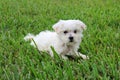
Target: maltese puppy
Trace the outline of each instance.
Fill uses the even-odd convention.
[[[30,34],[30,33],[26,36],[23,38],[27,41],[29,40],[31,41],[31,45],[37,48],[38,48],[39,51],[45,51],[49,53],[51,57],[52,56],[53,57],[54,55],[53,50],[51,48],[52,46],[57,53],[59,55],[64,59],[67,59],[68,58],[67,55],[70,56],[78,56],[83,58],[84,59],[88,59],[89,57],[80,53],[81,52],[77,52],[79,48],[79,46],[81,42],[83,36],[82,33],[84,29],[85,31],[86,27],[86,26],[82,21],[78,20],[62,20],[58,21],[55,25],[54,23],[53,28],[55,32],[47,31],[43,31],[41,32],[37,35]]]

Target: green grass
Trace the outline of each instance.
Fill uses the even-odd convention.
[[[119,80],[120,78],[120,1],[118,0],[1,0],[0,3],[0,80]],[[25,42],[23,39],[26,34],[30,32],[36,34],[43,30],[52,30],[52,25],[61,19],[79,19],[83,21],[87,26],[87,30],[84,33],[84,37],[79,50],[82,53],[90,56],[90,60],[84,60],[80,59],[70,60],[65,61],[57,57],[57,56],[53,59],[49,56],[47,54],[41,55],[36,49],[29,45],[29,42]]]

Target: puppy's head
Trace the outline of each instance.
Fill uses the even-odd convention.
[[[69,44],[80,43],[82,36],[83,29],[84,31],[86,28],[86,26],[82,21],[78,20],[62,20],[58,21],[55,25],[54,23],[53,28],[58,35],[59,37],[64,43]]]

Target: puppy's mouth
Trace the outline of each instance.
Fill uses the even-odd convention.
[[[74,40],[69,40],[70,43],[74,42]]]

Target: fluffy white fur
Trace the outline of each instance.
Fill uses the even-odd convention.
[[[83,58],[84,59],[88,59],[88,56],[84,55],[79,52],[77,52],[78,49],[81,42],[83,36],[82,33],[84,29],[85,31],[86,27],[86,26],[82,21],[78,20],[61,20],[59,21],[55,24],[53,26],[53,30],[54,28],[55,32],[47,31],[43,31],[41,32],[37,35],[30,34],[30,33],[26,36],[23,38],[27,41],[28,40],[31,40],[31,43],[31,45],[35,46],[34,47],[38,46],[36,47],[40,50],[38,51],[47,51],[53,58],[54,54],[53,56],[53,51],[51,49],[51,45],[59,55],[63,57],[61,58],[67,59],[66,55],[79,56]],[[36,46],[34,43],[34,42],[36,43]],[[33,40],[32,40],[31,39],[33,39]],[[33,43],[33,41],[34,40],[34,41]]]

